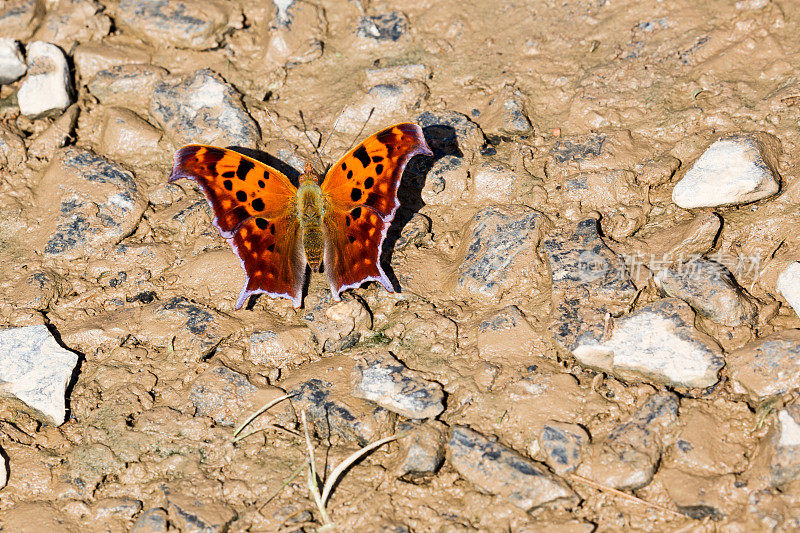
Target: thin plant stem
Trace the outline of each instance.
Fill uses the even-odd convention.
[[[245,420],[235,431],[232,440],[233,444],[253,434],[254,432],[248,434],[238,438],[237,437],[245,427],[251,423],[255,418],[278,403],[293,396],[293,394],[287,394],[273,399],[262,407]]]

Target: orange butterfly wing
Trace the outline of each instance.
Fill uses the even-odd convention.
[[[379,281],[388,291],[393,292],[392,286],[380,264],[383,241],[399,204],[397,190],[404,170],[409,160],[417,154],[433,155],[424,138],[421,128],[417,124],[401,123],[376,133],[349,152],[330,168],[321,186],[322,192],[329,205],[324,221],[325,248],[323,261],[334,299],[339,300],[339,294],[346,289],[357,287],[367,281]]]
[[[250,294],[265,293],[271,296],[291,299],[295,307],[300,306],[306,266],[305,257],[301,246],[300,227],[296,212],[297,189],[284,174],[260,162],[228,149],[198,145],[189,145],[176,152],[170,183],[184,177],[195,181],[204,194],[215,215],[213,222],[222,236],[228,240],[238,256],[247,275],[247,282],[235,304],[240,309]]]

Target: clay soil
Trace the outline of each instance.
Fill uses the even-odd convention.
[[[684,170],[721,134],[740,131],[767,132],[781,141],[781,191],[792,191],[798,162],[800,4],[789,0],[407,1],[326,0],[302,14],[286,34],[288,53],[269,38],[278,12],[270,2],[238,0],[222,4],[244,15],[209,49],[189,49],[144,39],[123,25],[82,25],[60,43],[69,56],[88,43],[121,46],[177,76],[209,67],[237,90],[260,128],[258,149],[296,164],[264,110],[271,111],[301,160],[314,158],[303,131],[325,138],[343,107],[374,101],[364,95],[380,75],[388,85],[400,83],[400,74],[367,74],[371,70],[422,64],[401,89],[412,94],[393,109],[379,109],[361,136],[398,121],[417,121],[420,113],[458,112],[482,127],[485,145],[461,148],[471,167],[462,196],[418,203],[430,164],[412,169],[406,222],[388,260],[400,292],[392,295],[373,283],[347,293],[342,304],[331,302],[323,275],[312,277],[302,309],[262,295],[241,311],[233,308],[245,277],[234,254],[212,226],[200,192],[189,183],[166,185],[177,143],[166,133],[148,153],[125,152],[125,141],[102,135],[108,110],[75,71],[79,119],[64,143],[106,155],[134,173],[149,203],[138,225],[121,243],[154,251],[129,257],[113,246],[68,257],[43,254],[35,234],[41,221],[28,207],[59,201],[35,196],[36,186],[50,161],[48,153],[2,170],[0,323],[14,327],[46,323],[82,358],[69,391],[69,419],[60,427],[44,424],[11,402],[0,407],[0,444],[9,460],[9,483],[0,493],[2,531],[128,531],[141,509],[164,508],[173,530],[195,531],[194,518],[230,531],[312,531],[321,523],[303,473],[293,477],[308,455],[297,420],[280,407],[259,423],[263,431],[232,445],[233,424],[293,384],[326,375],[346,392],[353,360],[371,350],[387,350],[445,388],[447,409],[437,418],[448,426],[467,425],[535,460],[544,460],[536,439],[545,420],[579,423],[599,440],[664,385],[615,378],[580,366],[553,342],[550,279],[547,260],[534,249],[529,264],[514,263],[500,275],[502,290],[486,295],[460,287],[457,278],[476,212],[491,204],[527,205],[547,216],[546,230],[572,227],[587,215],[600,217],[608,246],[619,253],[648,249],[648,238],[696,216],[674,205],[669,194]],[[752,465],[760,439],[775,420],[775,409],[748,403],[728,387],[723,381],[713,390],[682,395],[681,431],[726,431],[708,447],[708,460],[696,468],[684,464],[629,494],[639,502],[566,476],[580,503],[547,505],[528,511],[463,479],[447,460],[437,473],[415,483],[396,478],[397,443],[384,446],[348,470],[334,492],[327,509],[338,531],[752,531],[785,525],[800,504],[800,485],[768,490],[772,511],[753,515],[751,490],[738,480]],[[792,309],[779,298],[768,260],[791,258],[792,248],[775,241],[798,240],[780,209],[743,218],[750,207],[724,209],[717,249],[759,255],[766,275],[737,280],[768,308],[759,330],[700,325],[728,351],[763,333],[800,326]],[[638,193],[591,189],[578,199],[561,194],[562,175],[551,169],[554,148],[565,139],[579,141],[597,132],[613,140],[602,167],[628,172]],[[233,397],[227,422],[198,397],[196,382],[221,365],[242,374],[257,392]],[[158,317],[152,306],[178,298],[213,313],[210,340]],[[523,347],[503,335],[479,337],[479,324],[513,304],[533,325]],[[506,166],[526,185],[508,194],[475,190],[474,169],[488,161]],[[330,468],[363,444],[337,436],[316,435],[317,457]],[[397,12],[404,17],[396,39],[358,35],[362,17]],[[279,331],[285,359],[258,360],[251,335]],[[677,172],[644,184],[641,165],[667,153],[682,163]],[[12,106],[2,112],[23,138],[32,139],[56,119],[16,117]],[[514,131],[497,102],[517,101],[532,125],[530,131]],[[359,130],[345,123],[326,147],[328,161],[343,153]],[[50,275],[45,304],[20,289],[32,271]],[[714,492],[713,512],[679,513],[678,504],[691,504],[700,486]],[[636,280],[641,303],[659,296],[647,277]],[[103,13],[114,21],[118,1],[99,0]],[[328,324],[309,335],[310,314]],[[46,7],[68,10],[70,1],[53,2]],[[147,121],[147,109],[132,107]]]

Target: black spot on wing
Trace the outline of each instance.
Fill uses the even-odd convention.
[[[351,211],[350,213],[353,219],[357,219],[361,217],[361,207],[357,207],[352,210]]]
[[[237,191],[236,196],[237,200],[241,202],[245,202],[247,199],[247,194],[243,191],[239,190],[241,191]]]
[[[361,197],[362,195],[362,191],[358,188],[353,188],[350,195],[353,202],[354,201],[358,201]]]
[[[258,228],[262,230],[266,230],[268,226],[268,222],[266,219],[262,218],[256,218],[255,222]]]
[[[364,187],[368,189],[373,187],[374,183],[374,181],[373,177],[370,176],[366,178],[366,179],[364,182]]]
[[[225,178],[232,178],[237,174],[233,171],[227,171],[222,174],[222,176]]]
[[[387,144],[394,140],[393,128],[390,127],[382,131],[377,134],[377,140],[383,144]]]
[[[376,163],[380,163],[384,158],[381,156],[373,156],[372,158],[372,162]]]
[[[379,175],[383,173],[384,168],[383,164],[377,164],[376,169],[376,174]]]
[[[371,160],[366,150],[363,145],[356,149],[353,154],[361,163],[364,168],[366,168],[371,164]]]
[[[240,180],[245,181],[247,176],[248,172],[254,168],[254,164],[251,162],[243,159],[240,163],[236,171],[236,175]]]
[[[348,239],[351,244],[355,242],[356,239],[351,235],[348,235]]]
[[[260,198],[255,198],[251,203],[252,207],[257,211],[262,211],[265,209],[265,205],[264,201]]]
[[[223,182],[224,188],[229,191],[231,191],[233,186],[232,181],[228,179]]]

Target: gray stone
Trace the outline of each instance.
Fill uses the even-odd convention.
[[[100,150],[109,156],[123,161],[134,166],[142,166],[153,163],[166,154],[159,150],[159,142],[162,136],[161,132],[155,128],[131,110],[124,108],[111,108],[106,111],[102,127],[102,136],[100,144]]]
[[[670,180],[681,164],[680,160],[669,154],[664,154],[646,161],[641,165],[641,169],[637,177],[638,182],[654,187],[661,185]]]
[[[425,179],[425,184],[421,192],[422,200],[427,204],[431,205],[452,206],[462,199],[467,190],[468,168],[464,158],[451,155],[445,155],[434,162]]]
[[[323,9],[314,3],[291,0],[279,0],[275,3],[276,9],[276,15],[268,29],[268,40],[266,44],[265,64],[272,67],[290,67],[294,65],[308,63],[321,57],[323,50],[323,41],[327,32],[327,21]],[[265,84],[269,90],[270,80],[267,80]]]
[[[354,398],[333,383],[314,378],[289,387],[286,392],[292,396],[291,400],[299,420],[299,413],[304,410],[307,415],[309,424],[313,425],[317,433],[325,439],[333,433],[348,441],[354,441],[363,446],[387,433],[394,415],[382,408],[360,399]]]
[[[2,9],[0,9],[0,37],[4,37],[24,41],[28,40],[33,34],[41,23],[46,11],[44,0],[7,0],[2,5]]]
[[[518,285],[521,278],[538,279],[536,268],[540,265],[535,252],[548,221],[540,212],[525,206],[490,206],[478,212],[471,220],[469,230],[466,236],[464,259],[458,268],[456,284],[458,289],[471,296],[486,297],[497,300],[508,290]]]
[[[421,373],[409,369],[389,353],[377,353],[367,355],[358,360],[353,370],[353,395],[376,403],[386,409],[411,419],[421,419],[432,418],[440,414],[444,409],[444,393],[440,384],[424,379]]]
[[[166,78],[168,74],[167,70],[151,64],[121,64],[98,72],[87,84],[89,90],[103,105],[125,107],[144,115],[148,113],[151,99],[156,86]]]
[[[280,368],[285,366],[299,364],[307,360],[316,353],[317,347],[310,329],[306,327],[277,327],[254,332],[249,337],[249,360],[254,364],[264,367]]]
[[[36,190],[37,197],[45,199],[46,204],[39,207],[42,221],[38,246],[47,255],[65,257],[77,257],[99,252],[117,243],[136,229],[146,205],[133,174],[114,162],[86,150],[69,147],[58,152],[38,184]]]
[[[21,49],[19,45],[15,40],[7,38],[0,38],[0,85],[8,84],[12,83],[22,77],[27,72],[27,66]]]
[[[489,439],[480,433],[463,426],[455,426],[448,444],[449,456],[452,465],[460,475],[486,492],[499,496],[527,512],[542,505],[554,503],[568,505],[577,503],[578,497],[564,481],[550,473],[546,466],[523,456],[515,451]]]
[[[555,232],[544,240],[542,248],[549,260],[552,275],[554,312],[552,331],[560,349],[569,352],[588,342],[599,341],[607,330],[606,318],[609,314],[618,315],[630,306],[637,293],[622,259],[606,246],[599,234],[597,220],[590,218],[579,222],[574,230],[566,229]]]
[[[224,3],[204,2],[197,0],[121,0],[118,7],[116,21],[122,27],[148,43],[158,46],[170,45],[176,47],[202,50],[216,47],[222,38],[223,31],[230,27],[241,27],[240,14]]]
[[[359,22],[357,30],[358,37],[374,39],[380,41],[398,41],[403,34],[407,31],[408,25],[408,21],[404,14],[398,11],[395,11],[375,16],[364,16]]]
[[[218,74],[208,69],[203,69],[184,78],[168,78],[156,84],[150,106],[150,114],[165,131],[171,136],[176,145],[198,143],[222,146],[232,145],[254,149],[259,139],[258,127],[241,102],[241,98],[238,92],[224,81]]]
[[[105,12],[105,7],[100,3],[93,0],[71,0],[67,2],[48,3],[48,9],[40,25],[34,35],[35,40],[45,41],[60,46],[63,50],[72,51],[78,42],[99,41],[109,34],[112,24],[110,17]]]
[[[555,164],[561,164],[569,162],[581,162],[585,160],[595,158],[606,152],[603,148],[607,139],[605,134],[592,133],[588,135],[578,137],[559,139],[550,150],[550,156]]]
[[[20,112],[25,116],[34,118],[67,108],[73,101],[72,90],[72,82],[66,57],[60,48],[52,44],[35,40],[27,45],[26,50],[28,65],[28,72],[26,77],[21,83],[17,96]]]
[[[66,411],[65,400],[66,390],[72,379],[72,375],[78,362],[78,355],[59,346],[45,325],[36,325],[0,331],[0,393],[17,399],[34,410],[34,414],[45,423],[59,425],[66,421]]]
[[[406,422],[398,423],[397,432],[404,435],[396,441],[400,448],[396,458],[393,463],[393,470],[398,478],[404,481],[419,484],[430,480],[436,473],[442,465],[445,457],[446,426],[438,421],[433,420],[420,424]]]
[[[750,343],[726,355],[726,363],[730,379],[736,392],[749,394],[752,399],[759,402],[769,398],[800,389],[800,330],[795,329],[780,331]]]
[[[17,307],[40,310],[45,310],[56,297],[61,295],[67,290],[68,286],[67,282],[59,275],[54,271],[47,269],[38,270],[19,280],[14,286],[13,290],[10,295],[12,300]]]
[[[208,501],[201,501],[192,496],[168,493],[166,496],[168,504],[168,513],[170,522],[185,532],[210,533],[225,533],[233,521],[237,518],[237,514],[234,510],[223,503]]]
[[[485,114],[481,118],[481,123],[487,132],[496,132],[502,135],[510,135],[514,136],[527,135],[533,132],[533,128],[526,112],[523,95],[517,90],[510,87],[506,87],[491,99]]]
[[[686,209],[746,204],[771,196],[779,190],[776,168],[777,157],[780,152],[780,145],[777,139],[767,134],[755,134],[741,133],[723,137],[712,144],[689,169],[673,190],[672,199],[675,204]]]
[[[196,379],[189,392],[189,398],[196,409],[196,415],[211,417],[218,424],[225,426],[233,426],[242,418],[242,414],[250,405],[249,399],[258,389],[248,381],[246,376],[221,365],[208,369]]]
[[[753,326],[757,317],[758,309],[752,298],[738,284],[728,269],[722,265],[704,258],[700,258],[658,271],[654,277],[655,283],[664,294],[684,300],[702,316],[726,326],[737,326],[745,324]]]
[[[582,449],[589,444],[589,435],[580,425],[554,421],[550,421],[543,426],[539,441],[541,448],[545,451],[546,462],[556,474],[561,476],[575,471],[580,464]]]
[[[135,521],[131,528],[131,533],[167,533],[168,529],[168,517],[166,511],[158,506],[144,511]]]
[[[601,339],[582,339],[572,351],[575,357],[581,364],[610,373],[621,379],[634,380],[648,380],[658,384],[689,388],[705,388],[717,384],[719,371],[724,365],[719,346],[707,335],[694,328],[694,313],[684,301],[668,297],[649,304],[629,315],[611,322],[612,334]]]
[[[629,421],[615,426],[608,436],[590,446],[586,457],[577,470],[578,474],[608,486],[621,490],[631,490],[643,487],[650,483],[654,475],[663,451],[662,433],[676,423],[679,403],[676,395],[669,393],[659,393],[651,396]]]
[[[133,519],[134,516],[141,511],[143,504],[140,500],[131,498],[121,497],[119,498],[104,498],[96,501],[92,506],[93,516],[97,518],[103,518],[110,517],[125,520]]]
[[[435,112],[425,111],[417,117],[417,121],[425,133],[426,141],[434,153],[435,159],[448,155],[466,158],[470,163],[486,144],[486,139],[480,127],[463,114],[451,111]]]
[[[432,244],[431,233],[432,222],[428,217],[419,213],[414,213],[410,220],[404,225],[399,237],[394,246],[394,250],[404,250],[411,247],[428,247]]]

